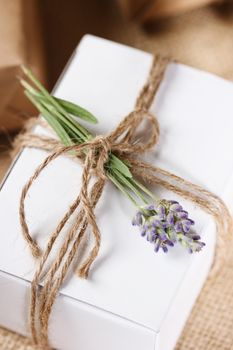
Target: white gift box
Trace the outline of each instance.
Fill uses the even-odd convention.
[[[112,184],[108,182],[96,210],[102,238],[100,253],[93,266],[88,280],[81,280],[75,275],[70,276],[61,289],[52,313],[49,332],[51,344],[57,349],[70,350],[110,350],[169,350],[173,349],[196,299],[206,278],[212,262],[216,238],[214,222],[191,203],[178,199],[188,210],[196,222],[196,230],[201,233],[206,246],[201,253],[190,255],[180,247],[173,248],[168,254],[154,253],[152,245],[147,242],[131,224],[134,208]],[[152,163],[203,186],[217,194],[228,203],[233,193],[233,161],[230,151],[233,147],[233,84],[210,74],[179,64],[170,64],[151,109],[157,115],[161,130],[160,141],[154,152],[144,157]],[[126,114],[133,110],[136,98],[147,79],[153,55],[88,35],[83,38],[73,55],[55,89],[55,95],[80,104],[91,111],[99,120],[99,124],[89,127],[95,134],[105,134],[114,128]],[[0,220],[1,224],[0,247],[0,325],[28,336],[28,314],[30,285],[36,266],[21,233],[18,211],[20,194],[23,186],[47,154],[43,151],[34,149],[24,149],[14,163],[2,185],[0,193]],[[48,237],[79,190],[82,167],[70,159],[61,156],[47,168],[32,187],[26,203],[28,223],[31,231],[43,248],[46,244]],[[178,198],[173,194],[158,188],[153,189],[164,198]],[[41,132],[40,126],[36,131]]]

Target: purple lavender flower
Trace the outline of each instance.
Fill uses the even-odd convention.
[[[166,253],[168,252],[168,248],[173,246],[177,243],[181,244],[184,247],[191,253],[200,251],[206,244],[200,241],[200,236],[192,231],[192,226],[195,224],[193,220],[189,218],[188,214],[177,201],[163,199],[157,203],[144,206],[140,208],[133,219],[132,224],[138,226],[142,236],[145,236],[148,241],[154,245],[155,252],[157,252],[161,249]]]

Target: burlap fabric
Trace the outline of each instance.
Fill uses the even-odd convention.
[[[233,65],[232,61],[233,49],[233,10],[231,6],[224,10],[218,11],[215,7],[199,10],[155,25],[149,33],[133,23],[127,24],[121,17],[116,7],[109,1],[103,1],[102,7],[97,6],[97,1],[86,1],[84,5],[80,5],[80,12],[76,10],[73,16],[76,1],[71,1],[71,5],[67,14],[78,23],[80,18],[80,28],[74,32],[74,26],[62,34],[63,17],[58,15],[59,5],[51,11],[44,14],[51,20],[47,27],[56,26],[55,16],[59,16],[59,26],[57,25],[58,33],[50,34],[50,39],[56,36],[61,41],[63,36],[70,36],[68,47],[63,57],[60,56],[56,67],[51,63],[51,79],[55,80],[60,69],[78,40],[86,31],[153,52],[158,49],[163,53],[168,53],[181,62],[204,69],[233,80]],[[176,350],[233,350],[233,246],[232,248],[232,258],[222,270],[220,275],[213,282],[207,281],[201,293],[177,345]],[[34,350],[27,339],[0,328],[0,350]],[[9,163],[9,157],[3,152],[0,158],[0,177],[2,177]],[[89,27],[81,18],[82,11],[91,16]],[[56,55],[59,51],[59,46],[50,49]],[[96,20],[99,16],[104,16],[105,22]],[[94,12],[89,10],[94,6]]]

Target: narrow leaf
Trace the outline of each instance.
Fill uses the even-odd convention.
[[[69,113],[93,124],[99,123],[96,117],[91,113],[85,109],[76,104],[73,103],[56,97],[53,98]]]
[[[84,142],[86,141],[86,135],[85,135],[79,130],[78,123],[75,125],[72,123],[62,114],[52,105],[44,99],[39,98],[39,99],[41,103],[46,109],[50,111],[50,113],[54,115],[59,122],[66,126],[66,130],[67,128],[71,131],[76,134],[79,138],[80,139]]]
[[[67,146],[72,144],[72,143],[69,136],[66,132],[61,125],[46,108],[43,107],[29,91],[25,91],[25,94],[36,107],[41,113],[42,115],[46,120],[52,128],[63,143]]]
[[[121,160],[113,154],[111,154],[110,157],[110,167],[116,169],[125,176],[129,178],[132,178],[132,175],[127,165]]]

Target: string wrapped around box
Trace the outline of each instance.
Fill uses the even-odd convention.
[[[167,171],[151,165],[145,162],[138,157],[156,145],[159,138],[159,125],[157,119],[149,110],[162,79],[169,60],[155,55],[148,79],[137,99],[134,110],[126,116],[114,130],[105,136],[99,136],[87,142],[78,145],[64,146],[57,139],[33,134],[31,128],[34,122],[27,126],[27,130],[16,139],[15,149],[19,150],[23,147],[28,147],[41,149],[51,152],[37,168],[22,190],[19,212],[23,235],[30,248],[32,253],[38,260],[38,266],[31,285],[30,322],[31,333],[33,341],[44,349],[49,347],[48,332],[49,320],[55,300],[79,249],[89,252],[84,262],[80,262],[77,270],[80,277],[87,278],[91,266],[97,257],[101,242],[101,236],[94,210],[101,197],[106,182],[105,165],[111,152],[117,155],[124,161],[130,163],[131,173],[148,184],[161,186],[191,201],[213,217],[216,223],[218,235],[216,253],[213,270],[216,271],[226,257],[226,244],[229,240],[232,226],[232,218],[227,208],[221,199],[212,193],[190,182]],[[25,211],[25,202],[28,192],[39,176],[51,162],[63,155],[80,160],[83,165],[82,182],[80,192],[50,236],[46,247],[43,251],[31,235],[27,223]],[[74,217],[72,225],[66,232],[61,245],[52,262],[47,263],[55,243],[71,216]],[[145,120],[149,123],[150,134],[146,142],[135,142],[139,128]],[[87,234],[89,228],[94,238],[94,246],[90,248],[90,243],[85,247],[81,244]],[[43,280],[43,287],[37,287]]]

